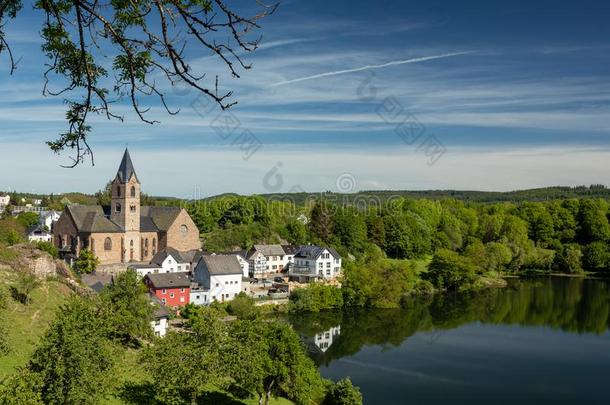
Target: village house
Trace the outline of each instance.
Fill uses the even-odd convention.
[[[51,210],[52,211],[47,211],[43,212],[40,214],[39,223],[41,225],[49,231],[52,232],[55,224],[59,219],[61,215],[61,213],[57,211]]]
[[[28,229],[27,232],[28,241],[33,242],[52,242],[52,233],[45,226],[38,224]]]
[[[267,264],[266,257],[260,252],[256,250],[251,250],[253,251],[248,252],[246,259],[248,260],[249,276],[259,278],[264,276],[267,272]]]
[[[188,273],[185,272],[181,273],[170,273],[146,274],[145,281],[149,289],[149,292],[158,298],[164,306],[175,309],[186,305],[189,303],[190,295],[190,289],[191,281]]]
[[[218,301],[223,302],[231,300],[242,291],[242,270],[238,260],[234,255],[203,255],[199,260],[194,271],[194,279],[201,287],[202,291],[208,290],[208,302]]]
[[[231,251],[220,253],[218,254],[225,255],[234,255],[237,259],[240,265],[242,270],[242,274],[244,278],[248,278],[250,275],[250,262],[247,258],[249,253],[245,250],[239,250],[237,251]]]
[[[169,313],[158,298],[153,295],[149,295],[150,303],[154,308],[153,316],[153,320],[150,322],[153,332],[156,337],[163,337],[166,335],[169,328]]]
[[[135,262],[150,262],[157,253],[167,248],[172,248],[183,252],[200,249],[199,231],[185,209],[177,207],[140,206],[141,185],[137,176],[127,148],[111,186],[111,207],[76,205],[68,206],[62,213],[53,230],[53,240],[63,258],[70,259],[78,256],[81,249],[88,249],[96,255],[102,265]]]
[[[141,278],[148,274],[168,273],[179,272],[190,272],[193,261],[198,259],[201,254],[201,250],[193,250],[185,252],[181,252],[172,248],[166,248],[156,254],[150,262],[151,263],[133,263],[128,266],[128,268],[134,269]]]
[[[0,211],[4,211],[9,204],[10,206],[10,195],[0,195]]]
[[[202,284],[198,282],[193,278],[191,279],[190,298],[190,303],[193,303],[195,305],[209,305],[211,301],[210,300],[210,289]]]
[[[341,257],[334,249],[315,246],[302,246],[294,257],[294,264],[290,267],[289,274],[289,279],[300,282],[308,282],[316,280],[330,280],[334,279],[341,274]]]
[[[262,277],[283,272],[286,262],[286,254],[281,245],[277,244],[273,245],[254,245],[253,249],[248,255],[251,270],[249,274],[253,277]]]
[[[291,266],[294,262],[294,257],[298,252],[300,250],[301,246],[297,245],[281,245],[285,253],[284,260],[284,267],[283,269],[285,272],[288,271]]]

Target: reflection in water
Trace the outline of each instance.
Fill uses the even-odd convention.
[[[449,401],[453,404],[493,403],[498,404],[539,404],[608,403],[604,389],[610,372],[610,282],[564,278],[542,278],[522,281],[512,280],[507,288],[467,294],[445,295],[410,300],[402,309],[349,312],[326,312],[317,314],[293,316],[290,320],[294,327],[309,344],[311,354],[324,376],[335,380],[349,376],[361,388],[366,404],[445,404]]]
[[[326,352],[336,338],[340,335],[341,329],[340,324],[327,330],[316,333],[313,337],[304,337],[306,342],[311,350],[318,350],[322,352],[322,353]]]
[[[342,357],[357,353],[366,345],[378,345],[385,347],[400,346],[407,338],[418,332],[428,332],[427,337],[432,344],[446,331],[470,323],[534,326],[543,326],[568,332],[602,334],[610,328],[610,283],[604,281],[588,280],[576,278],[542,278],[531,280],[510,280],[508,288],[487,290],[476,293],[445,295],[409,300],[402,309],[349,312],[326,312],[292,317],[291,322],[295,328],[307,341],[312,342],[319,349],[311,355],[320,364],[326,364]]]

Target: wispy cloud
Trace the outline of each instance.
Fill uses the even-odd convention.
[[[315,79],[319,78],[339,75],[364,71],[369,70],[380,69],[392,66],[407,64],[424,62],[427,61],[475,53],[476,51],[465,51],[461,52],[449,53],[445,54],[394,61],[376,65],[368,65],[360,67],[334,71],[321,73],[317,74],[294,79],[282,81],[277,83],[272,84],[272,86],[278,86]]]

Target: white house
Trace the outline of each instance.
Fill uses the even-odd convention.
[[[289,273],[290,279],[302,282],[308,282],[316,279],[325,280],[330,280],[334,279],[341,274],[341,257],[334,249],[315,246],[302,246],[294,257],[294,263],[290,268]]]
[[[210,290],[197,282],[192,282],[190,292],[189,302],[195,305],[210,305]]]
[[[249,252],[247,258],[249,265],[249,276],[254,277],[260,277],[264,276],[267,270],[267,264],[266,257],[259,251],[254,250]]]
[[[10,195],[0,195],[0,210],[4,211],[4,210],[10,203]]]
[[[269,275],[270,274],[279,273],[283,271],[286,264],[285,259],[286,255],[281,245],[275,244],[277,245],[254,245],[253,250],[250,254],[249,260],[253,263],[255,269],[253,277]],[[252,260],[253,257],[258,259],[261,264],[257,267],[257,262]],[[264,268],[260,259],[260,255],[264,256]]]
[[[148,274],[189,272],[192,268],[192,261],[199,253],[195,251],[181,252],[170,247],[160,251],[155,254],[150,263],[133,263],[129,265],[129,268],[134,269],[141,278]]]
[[[294,263],[294,257],[298,252],[300,250],[301,246],[297,245],[282,245],[282,247],[285,253],[284,260],[283,259],[284,265],[284,271],[289,270],[290,266]]]
[[[41,213],[39,219],[39,224],[46,228],[48,231],[52,231],[53,229],[54,224],[58,221],[61,215],[61,212],[50,210],[52,211],[46,211]]]
[[[195,281],[204,289],[209,290],[209,302],[218,301],[223,302],[231,300],[242,291],[242,269],[235,255],[204,255],[199,260],[195,267],[194,274]]]
[[[235,251],[229,251],[218,254],[225,255],[234,255],[237,259],[240,264],[242,271],[242,275],[246,278],[250,277],[250,262],[248,259],[248,252],[245,250],[239,250]]]
[[[142,278],[149,274],[157,274],[162,272],[161,266],[151,263],[132,263],[127,268],[135,270],[139,277]]]
[[[168,247],[156,253],[154,257],[152,258],[151,263],[160,267],[162,273],[187,272],[191,270],[191,263],[192,257],[184,257],[188,256],[188,252],[182,252],[170,247]]]
[[[27,234],[28,236],[28,240],[32,242],[52,242],[52,233],[46,228],[39,224],[29,229]]]
[[[163,337],[166,335],[169,328],[169,315],[168,311],[164,308],[159,299],[153,295],[149,295],[150,303],[155,309],[153,315],[153,319],[150,323],[154,334],[157,337]]]
[[[250,264],[246,257],[246,253],[242,253],[238,253],[234,255],[237,259],[239,263],[242,270],[242,276],[246,278],[248,278],[250,273]]]

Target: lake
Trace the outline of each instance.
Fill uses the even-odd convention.
[[[509,281],[509,288],[488,290],[478,293],[447,295],[414,299],[401,310],[380,310],[351,313],[325,313],[295,316],[290,320],[306,343],[323,376],[335,380],[349,376],[362,391],[365,404],[455,404],[489,403],[498,404],[534,404],[610,403],[610,396],[607,390],[610,382],[610,282],[559,277]]]

